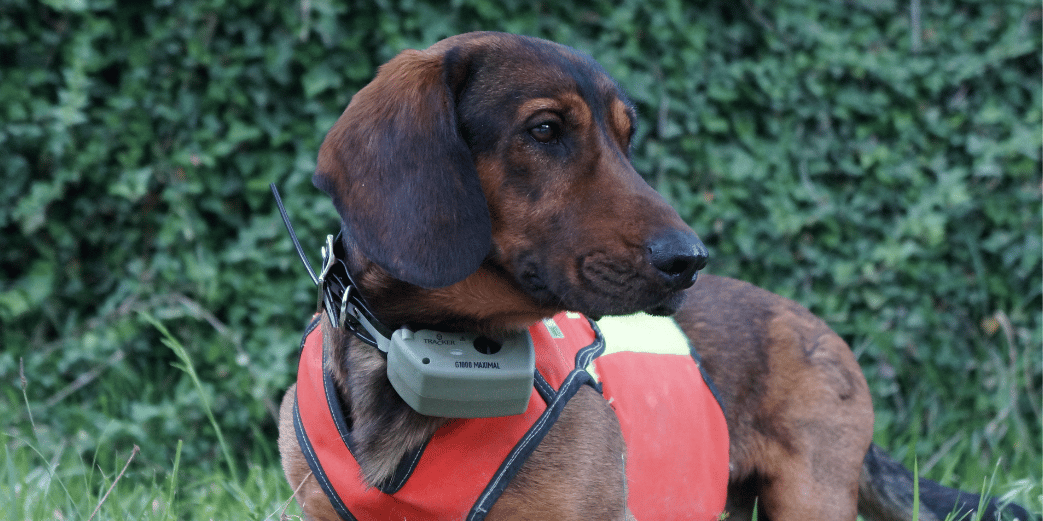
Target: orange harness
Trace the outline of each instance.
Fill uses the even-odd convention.
[[[368,486],[352,453],[353,440],[331,377],[323,368],[324,357],[319,315],[312,321],[302,341],[294,415],[297,439],[313,473],[341,517],[346,520],[481,520],[561,413],[564,406],[583,384],[601,391],[618,415],[627,447],[626,468],[630,509],[638,520],[717,520],[724,508],[728,470],[728,436],[721,408],[699,367],[694,350],[688,355],[621,352],[600,356],[606,346],[599,330],[587,318],[575,313],[564,313],[530,327],[536,354],[535,390],[525,413],[514,416],[450,420],[419,449],[403,457],[393,477],[377,486]],[[588,365],[599,375],[600,384],[590,375]]]

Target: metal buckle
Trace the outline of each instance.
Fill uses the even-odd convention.
[[[338,328],[343,328],[346,322],[346,319],[348,315],[348,304],[351,292],[355,289],[351,284],[346,286],[341,299],[339,311],[338,324]],[[353,305],[351,311],[355,311]]]
[[[335,256],[333,252],[333,235],[326,235],[326,245],[321,248],[322,268],[316,282],[318,290],[317,301],[317,308],[322,308],[326,305],[325,298],[325,286],[326,278],[335,261]]]

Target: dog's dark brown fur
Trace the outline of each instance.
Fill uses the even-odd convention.
[[[424,51],[406,51],[381,68],[373,82],[356,94],[322,144],[314,183],[330,195],[342,219],[349,267],[380,319],[387,324],[502,335],[566,309],[594,316],[635,312],[673,313],[701,354],[704,366],[720,389],[731,437],[730,519],[747,517],[756,497],[762,513],[775,520],[855,519],[863,460],[871,443],[873,416],[867,385],[849,348],[824,323],[793,302],[738,281],[706,276],[687,291],[706,254],[692,231],[630,165],[629,150],[634,127],[633,109],[613,80],[592,59],[550,42],[496,33],[473,33],[444,40]],[[488,519],[627,519],[623,439],[612,408],[592,388],[582,388],[488,514]],[[423,443],[445,420],[415,414],[390,387],[382,355],[327,323],[323,325],[333,373],[358,448],[356,454],[366,479],[374,484],[389,476],[403,454]],[[291,387],[282,404],[279,444],[286,476],[309,519],[339,519],[308,468],[296,440],[290,413],[296,390]]]
[[[689,292],[686,304],[676,318],[703,357],[703,366],[717,385],[723,401],[731,440],[732,484],[729,496],[737,515],[760,496],[759,506],[774,519],[854,519],[856,514],[858,482],[862,460],[871,441],[873,416],[867,385],[851,351],[843,341],[818,318],[791,301],[737,280],[706,276]]]

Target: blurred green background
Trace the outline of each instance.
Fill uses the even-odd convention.
[[[267,184],[277,182],[302,240],[315,259],[323,237],[337,228],[336,213],[310,180],[319,144],[354,92],[400,49],[425,47],[446,36],[473,30],[501,30],[548,38],[588,52],[622,83],[638,106],[641,120],[634,151],[636,166],[679,210],[712,250],[709,272],[740,278],[798,301],[829,322],[852,346],[868,378],[877,410],[876,441],[930,478],[975,491],[994,477],[993,493],[1012,495],[1039,512],[1043,469],[1040,404],[1043,385],[1041,193],[1041,5],[1034,1],[894,0],[593,1],[584,4],[507,0],[296,2],[252,1],[0,0],[0,411],[0,498],[12,518],[85,519],[138,445],[140,449],[101,515],[158,519],[199,517],[266,518],[289,496],[274,449],[276,404],[293,378],[301,329],[314,309],[315,293],[282,227]],[[143,312],[164,323],[199,375],[197,384]],[[229,441],[230,456],[222,454],[215,424]],[[213,502],[198,512],[181,501]]]

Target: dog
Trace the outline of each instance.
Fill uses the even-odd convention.
[[[825,323],[794,302],[739,281],[700,273],[709,255],[696,234],[635,170],[629,159],[636,113],[621,88],[593,59],[570,48],[534,38],[482,31],[448,38],[422,51],[405,51],[380,68],[374,80],[356,94],[323,141],[312,183],[329,195],[342,221],[340,237],[327,253],[337,250],[347,275],[359,309],[368,309],[376,323],[437,331],[470,332],[499,340],[567,310],[596,318],[640,312],[673,317],[702,359],[700,368],[715,386],[728,429],[727,503],[721,517],[750,520],[755,508],[762,520],[854,520],[858,512],[875,520],[911,519],[913,475],[872,443],[873,411],[867,384],[851,350]],[[615,411],[595,385],[582,385],[500,491],[494,503],[476,519],[635,519],[628,500],[626,444]],[[364,486],[360,494],[382,494],[410,456],[414,465],[428,440],[456,424],[450,419],[418,413],[405,403],[389,382],[387,356],[346,326],[335,299],[326,299],[310,329],[323,332],[316,351],[333,413],[350,432],[352,462],[347,471]],[[308,520],[333,520],[351,517],[328,493],[330,477],[314,471],[315,450],[301,445],[299,382],[287,391],[280,410],[279,445],[285,475]],[[950,513],[976,510],[979,497],[920,480],[920,519],[942,519]],[[997,519],[998,504],[986,502],[987,515]],[[689,519],[684,504],[671,517]],[[1024,520],[1028,514],[1010,506]]]

